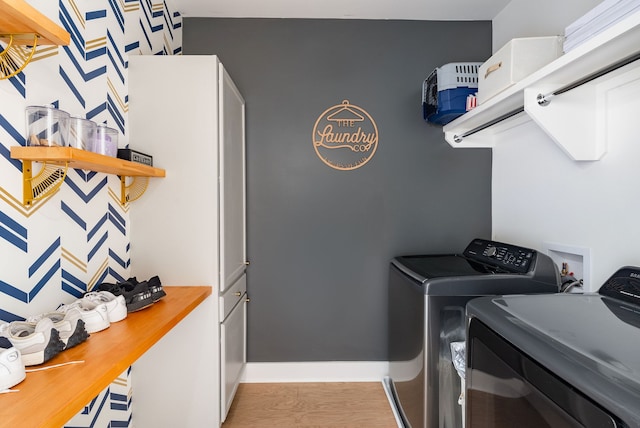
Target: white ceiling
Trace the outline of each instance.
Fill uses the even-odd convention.
[[[245,18],[313,18],[336,19],[388,19],[411,20],[491,20],[512,0],[173,0],[173,4],[184,17],[222,17]]]

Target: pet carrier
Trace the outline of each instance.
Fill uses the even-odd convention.
[[[423,81],[423,94],[422,98],[423,110],[423,116],[426,121],[440,125],[446,124],[465,113],[467,96],[477,92],[478,82],[478,69],[482,63],[477,62],[469,63],[450,63],[437,68]]]

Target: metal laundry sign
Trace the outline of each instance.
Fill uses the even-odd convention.
[[[316,154],[326,165],[339,170],[354,170],[366,164],[375,154],[378,144],[378,130],[375,122],[365,110],[344,100],[341,104],[333,106],[323,112],[315,123],[313,131],[313,144]]]

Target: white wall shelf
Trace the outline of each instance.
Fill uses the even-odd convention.
[[[573,159],[579,161],[600,160],[607,152],[606,129],[606,99],[607,91],[633,80],[640,78],[636,72],[640,65],[640,61],[635,61],[579,87],[558,95],[546,106],[538,105],[538,94],[546,95],[587,77],[605,68],[640,52],[640,12],[636,12],[535,72],[479,106],[443,127],[446,141],[455,148],[494,147],[497,134],[528,120],[532,120],[543,130]],[[460,139],[463,135],[514,111],[521,111],[512,117]]]

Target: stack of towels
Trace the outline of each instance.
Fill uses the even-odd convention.
[[[635,13],[640,13],[640,0],[604,0],[603,2],[591,10],[586,14],[565,28],[565,39],[563,47],[565,54],[611,26]]]

